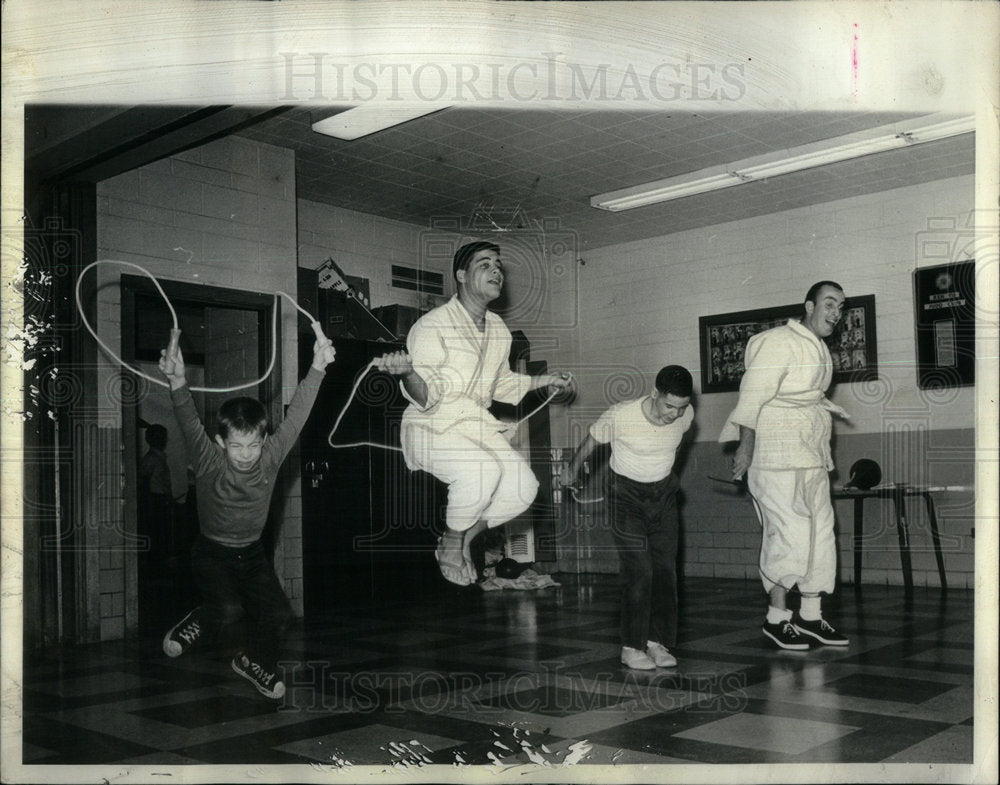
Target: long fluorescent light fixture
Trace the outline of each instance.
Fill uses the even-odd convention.
[[[878,153],[974,132],[975,116],[960,116],[938,114],[829,139],[690,173],[602,194],[591,197],[591,206],[614,212],[626,210],[712,191]]]
[[[354,140],[403,123],[444,109],[447,105],[423,102],[419,104],[389,105],[382,103],[363,104],[316,122],[311,127],[313,131],[345,140]]]

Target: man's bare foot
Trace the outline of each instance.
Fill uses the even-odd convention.
[[[448,581],[461,586],[466,586],[475,581],[470,577],[466,557],[463,553],[464,540],[462,532],[447,529],[438,542],[438,546],[435,552],[435,557],[442,575]]]

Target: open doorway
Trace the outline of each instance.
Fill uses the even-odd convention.
[[[125,512],[126,529],[138,533],[140,545],[134,556],[135,585],[126,587],[137,618],[134,627],[143,636],[162,633],[199,601],[190,576],[190,549],[198,532],[197,502],[193,476],[174,415],[168,388],[148,382],[141,386],[133,401],[123,405],[122,417],[126,483]],[[193,388],[227,388],[254,381],[266,373],[275,345],[280,345],[272,297],[219,287],[160,282],[176,313],[188,384]],[[147,277],[122,275],[122,358],[155,379],[161,376],[157,365],[161,351],[167,344],[173,323],[168,307]],[[210,438],[216,433],[216,413],[223,400],[239,395],[255,397],[265,404],[272,422],[281,418],[281,369],[279,356],[269,376],[258,384],[233,393],[192,392],[196,408]]]

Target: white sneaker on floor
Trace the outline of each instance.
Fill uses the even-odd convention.
[[[668,649],[658,642],[648,641],[647,644],[646,654],[651,658],[657,667],[673,667],[677,665],[677,659],[670,653]]]
[[[645,670],[654,670],[657,666],[651,658],[644,652],[628,646],[622,647],[621,662],[630,669]]]

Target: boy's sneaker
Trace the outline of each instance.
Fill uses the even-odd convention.
[[[784,620],[774,624],[765,622],[761,631],[779,647],[788,650],[809,650],[809,641],[802,636],[790,620]]]
[[[799,633],[809,636],[827,645],[838,646],[845,646],[849,645],[849,639],[844,635],[838,632],[827,622],[821,618],[817,620],[804,620],[796,613],[793,621],[793,625]]]
[[[678,664],[676,658],[671,654],[667,648],[658,642],[648,641],[647,644],[646,654],[651,658],[657,667],[674,667]]]
[[[622,647],[621,662],[629,668],[639,670],[655,670],[656,665],[652,659],[643,651],[630,647]]]
[[[170,657],[177,657],[186,651],[196,642],[200,639],[202,631],[199,618],[199,609],[197,608],[190,612],[179,622],[166,633],[162,643],[164,653]]]
[[[234,657],[231,664],[233,671],[250,681],[261,694],[272,699],[281,699],[285,693],[285,686],[282,681],[278,679],[275,671],[268,670],[258,663],[252,660],[243,652],[239,650]]]

